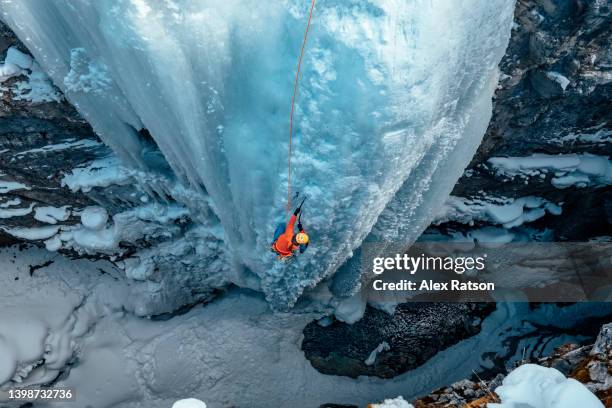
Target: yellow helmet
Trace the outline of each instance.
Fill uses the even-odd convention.
[[[296,242],[299,244],[306,244],[309,242],[309,238],[307,234],[304,232],[299,232],[296,236]]]

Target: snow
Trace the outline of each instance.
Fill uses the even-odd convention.
[[[17,82],[13,87],[13,100],[25,100],[33,104],[47,102],[60,102],[63,100],[63,96],[53,84],[48,76],[42,71],[37,63],[34,63],[32,69],[27,75],[27,80]]]
[[[191,398],[187,399],[183,399],[175,402],[172,406],[172,408],[205,408],[207,407],[205,403],[197,399]]]
[[[7,208],[13,206],[20,205],[21,203],[21,199],[17,198],[12,198],[14,199],[9,199],[1,203],[0,204],[0,208]]]
[[[64,228],[59,237],[63,242],[64,247],[75,249],[80,252],[89,253],[101,252],[106,253],[114,253],[118,250],[118,246],[121,241],[134,242],[141,238],[172,237],[177,234],[178,227],[171,225],[177,220],[187,215],[188,211],[182,206],[151,203],[116,214],[112,218],[112,223],[108,225],[108,213],[104,208],[97,206],[86,207],[80,214],[81,224],[70,228]]]
[[[59,250],[62,246],[62,242],[60,238],[56,235],[44,241],[45,247],[48,251],[54,252]]]
[[[6,181],[0,180],[0,194],[4,194],[12,191],[21,190],[30,190],[30,187],[27,186],[21,183],[13,181]]]
[[[80,215],[81,221],[84,227],[93,230],[100,230],[104,228],[108,220],[108,214],[105,208],[95,206],[97,207],[91,206],[93,207],[87,207],[82,211]]]
[[[14,47],[9,47],[6,54],[4,62],[0,67],[0,83],[1,83],[12,77],[18,76],[26,73],[25,69],[31,68],[32,62],[31,58]]]
[[[22,158],[24,156],[36,154],[54,152],[71,149],[82,149],[93,148],[103,146],[99,141],[91,139],[67,139],[61,143],[45,145],[41,147],[22,151],[14,155],[18,158]]]
[[[473,225],[475,221],[489,222],[497,225],[501,225],[508,230],[539,219],[548,213],[559,216],[562,212],[561,206],[540,197],[528,196],[514,199],[487,197],[483,199],[468,199],[454,196],[450,196],[433,222],[437,224],[452,221]]]
[[[518,176],[526,179],[532,177],[553,173],[551,180],[552,185],[561,189],[572,186],[581,187],[593,186],[600,187],[612,184],[612,161],[607,157],[585,153],[580,154],[552,155],[536,154],[526,157],[495,157],[488,160],[498,175],[508,177],[514,177]]]
[[[0,66],[0,83],[1,83],[12,77],[21,75],[23,72],[22,68],[21,70],[17,65],[10,63],[6,63],[6,62]]]
[[[188,396],[205,401],[208,406],[291,407],[314,407],[330,402],[362,406],[391,396],[401,395],[412,398],[471,375],[487,364],[486,355],[512,362],[521,358],[522,350],[530,345],[520,341],[515,351],[507,350],[508,337],[529,340],[529,333],[537,333],[537,327],[552,323],[568,328],[584,320],[584,316],[607,316],[611,310],[609,304],[585,303],[560,307],[550,304],[531,310],[528,304],[498,303],[497,311],[483,320],[481,332],[443,351],[418,368],[389,380],[372,377],[351,378],[321,374],[313,368],[301,349],[304,326],[322,315],[303,310],[299,313],[273,313],[262,296],[254,292],[234,289],[205,307],[197,307],[167,320],[137,318],[132,313],[138,293],[136,285],[127,286],[116,278],[123,273],[105,261],[71,259],[36,248],[20,252],[15,248],[2,248],[0,252],[0,264],[9,266],[0,277],[0,284],[4,289],[0,301],[1,316],[0,335],[11,342],[0,347],[0,367],[4,378],[20,373],[17,378],[23,384],[39,384],[62,368],[65,373],[55,386],[76,388],[77,392],[76,406],[82,406],[80,397],[93,408],[132,408],[171,407],[177,400]],[[547,335],[545,343],[530,341],[546,353],[562,344],[582,339],[567,336],[553,337]],[[2,392],[17,385],[14,381],[0,383],[0,401],[7,396]],[[30,274],[30,265],[42,265],[52,260],[51,264]],[[67,404],[49,403],[50,408],[61,407]]]
[[[374,364],[379,354],[383,352],[388,351],[391,349],[388,343],[384,341],[378,345],[370,354],[366,360],[364,362],[365,365],[370,366]]]
[[[30,207],[16,208],[10,208],[6,209],[0,208],[0,219],[5,219],[14,217],[18,217],[27,215],[31,213],[33,208],[34,208],[34,204],[33,203],[28,206]]]
[[[33,64],[33,60],[29,55],[25,54],[17,49],[17,48],[13,46],[8,48],[5,59],[5,63],[10,63],[14,64],[23,69],[31,69]]]
[[[392,399],[387,399],[382,402],[383,403],[378,404],[374,404],[368,405],[372,408],[415,408],[411,404],[404,400],[403,397],[399,396],[399,397]]]
[[[573,408],[577,407],[586,408],[601,408],[605,406],[584,385],[573,379],[569,379],[556,369],[544,367],[533,364],[525,364],[512,371],[503,381],[502,385],[494,390],[501,399],[501,403],[489,403],[487,407],[494,408]]]
[[[565,91],[570,82],[570,80],[566,77],[560,73],[553,71],[548,71],[547,73],[546,71],[546,76],[550,79],[554,81],[560,86],[563,91]]]
[[[506,229],[499,228],[493,227],[483,227],[485,228],[476,229],[469,232],[468,236],[478,242],[482,245],[491,245],[500,246],[514,241],[516,235]]]
[[[66,221],[69,217],[71,212],[67,209],[71,206],[54,207],[50,206],[40,206],[35,208],[35,213],[34,218],[39,221],[50,224],[57,224],[58,221]]]
[[[107,226],[109,216],[105,208],[97,206],[87,207],[75,214],[80,216],[81,224],[73,225],[55,226],[25,228],[19,227],[0,227],[6,232],[18,238],[29,240],[45,240],[45,246],[52,251],[57,251],[60,247],[69,248],[85,253],[99,252],[114,253],[119,251],[119,245],[120,241],[133,242],[144,237],[173,237],[180,228],[171,224],[188,215],[188,211],[182,206],[172,205],[167,206],[156,203],[151,203],[113,215],[113,223]],[[69,206],[59,207],[36,207],[34,219],[50,224],[55,224],[59,221],[66,221],[70,215]],[[33,204],[29,208],[15,209],[0,209],[0,218],[5,218],[29,214],[32,210]]]
[[[362,298],[361,293],[357,293],[352,296],[347,298],[340,301],[335,308],[335,316],[338,320],[349,324],[353,324],[362,318],[364,313],[365,313],[367,302]]]
[[[111,156],[106,158],[96,160],[85,165],[74,169],[62,178],[62,186],[66,186],[73,192],[81,191],[85,193],[90,191],[95,187],[107,187],[111,185],[125,185],[132,179],[134,172],[120,164],[119,160],[115,157]]]
[[[12,85],[13,95],[13,100],[26,100],[33,103],[47,102],[54,101],[58,102],[62,99],[61,95],[51,82],[50,78],[42,71],[39,65],[28,55],[23,53],[14,47],[9,47],[7,51],[4,64],[0,66],[0,84],[11,77],[23,75],[26,76],[26,80],[19,81]]]
[[[59,227],[49,226],[43,227],[33,227],[29,228],[23,227],[0,227],[3,231],[17,238],[28,240],[45,240],[52,237],[59,231]]]
[[[132,171],[155,172],[174,179],[192,193],[172,189],[206,229],[221,228],[224,263],[233,267],[228,277],[235,283],[256,287],[278,308],[293,306],[303,291],[332,276],[344,263],[348,272],[341,275],[348,296],[359,279],[352,256],[365,239],[414,241],[427,226],[474,153],[484,133],[491,114],[491,98],[497,79],[497,66],[507,46],[513,15],[513,2],[465,0],[458,5],[444,0],[421,3],[387,0],[319,3],[305,55],[296,111],[293,190],[309,196],[306,222],[313,241],[308,251],[291,264],[279,265],[268,249],[275,225],[286,217],[283,211],[287,190],[287,121],[296,61],[308,11],[308,2],[229,0],[221,4],[204,0],[182,3],[145,0],[116,3],[59,0],[40,7],[38,0],[0,1],[0,15],[30,49],[35,58],[102,139]],[[110,165],[97,172],[92,168],[66,176],[63,182],[73,190],[90,190],[88,175],[99,185],[128,182],[129,176]],[[148,161],[146,152],[151,146],[136,131],[146,127],[172,172],[161,161]],[[212,211],[200,212],[201,204]]]
[[[572,133],[552,139],[551,141],[560,145],[579,143],[586,143],[590,144],[603,145],[612,141],[612,130],[606,128],[607,122],[603,122],[595,126],[585,129],[579,133]]]

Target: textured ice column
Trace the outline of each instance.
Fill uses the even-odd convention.
[[[371,238],[410,241],[426,226],[431,210],[443,202],[482,137],[484,120],[490,112],[489,106],[475,101],[491,97],[490,80],[508,42],[514,1],[327,0],[318,2],[306,52],[296,110],[293,189],[309,196],[303,218],[313,241],[307,253],[289,264],[279,264],[268,250],[275,224],[285,218],[289,105],[297,59],[311,1],[199,0],[181,1],[125,0],[0,0],[1,18],[11,26],[58,85],[104,139],[130,165],[146,167],[146,144],[135,132],[146,127],[178,178],[211,197],[235,262],[235,282],[261,289],[276,306],[292,304],[303,290],[332,275],[372,231]]]

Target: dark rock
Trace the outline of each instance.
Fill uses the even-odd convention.
[[[609,79],[612,55],[609,51],[609,44],[612,37],[612,20],[611,7],[605,2],[556,0],[552,1],[528,0],[518,2],[515,11],[515,27],[506,53],[500,64],[502,75],[494,99],[493,115],[482,143],[466,172],[456,185],[452,194],[459,197],[471,198],[539,196],[555,203],[562,203],[563,214],[559,216],[548,215],[531,226],[552,231],[551,239],[559,241],[584,241],[594,237],[609,235],[611,219],[609,187],[578,188],[573,186],[562,190],[551,185],[550,178],[529,180],[500,178],[488,165],[488,158],[506,156],[523,157],[538,153],[553,155],[574,153],[612,156],[611,138],[603,141],[591,141],[574,138],[560,143],[563,136],[612,132],[612,83]],[[462,231],[467,232],[472,226],[449,223],[441,226],[432,226],[428,232]],[[570,81],[565,90],[550,75],[553,71],[565,76]]]
[[[552,38],[548,34],[544,32],[537,31],[532,33],[529,37],[529,56],[535,64],[545,63],[548,58],[554,53],[554,46]]]
[[[59,207],[66,204],[75,207],[83,207],[94,203],[90,198],[80,193],[74,193],[60,184],[64,173],[81,164],[109,153],[109,149],[102,144],[89,125],[67,101],[31,103],[26,100],[14,100],[10,86],[12,81],[20,80],[25,77],[8,79],[3,85],[9,85],[0,99],[0,166],[3,180],[21,182],[30,189],[13,191],[2,195],[2,201],[20,198],[22,208],[34,203]],[[23,51],[27,50],[8,28],[0,22],[0,51],[5,52],[8,47],[13,46]],[[32,215],[2,219],[2,226],[32,227],[45,225],[35,220]],[[42,147],[85,140],[93,142],[89,147],[84,146],[59,150],[45,151]],[[1,231],[0,236],[0,244],[13,244],[16,240]],[[74,225],[75,219],[66,222]]]
[[[612,394],[610,385],[612,380],[612,359],[603,358],[599,359],[593,358],[593,353],[589,354],[589,350],[594,349],[596,345],[579,347],[574,344],[568,344],[558,348],[550,355],[542,358],[535,362],[531,362],[547,367],[561,368],[563,373],[568,377],[580,381],[600,399],[606,407],[612,406]],[[433,391],[428,395],[410,401],[415,408],[434,408],[459,407],[486,408],[489,403],[500,402],[500,398],[495,392],[497,387],[501,385],[508,372],[504,371],[488,381],[477,376],[471,379],[464,379],[448,386]],[[604,333],[612,324],[602,326],[599,337],[609,337]],[[517,367],[528,362],[530,361],[520,361]],[[608,353],[611,350],[608,343],[607,347]]]
[[[351,325],[337,321],[327,327],[322,327],[314,321],[304,328],[304,337],[302,348],[306,357],[316,369],[325,374],[341,375],[355,378],[360,375],[366,375],[390,378],[419,366],[439,352],[456,343],[479,332],[481,319],[495,309],[491,304],[429,303],[400,304],[392,316],[382,311],[369,307],[361,320]],[[382,342],[386,342],[391,349],[379,353],[372,365],[364,364],[371,352],[379,346]]]
[[[0,174],[2,180],[22,183],[29,188],[11,191],[0,196],[0,203],[19,198],[20,202],[19,207],[27,207],[31,205],[60,207],[66,205],[77,210],[87,206],[99,204],[104,205],[112,214],[128,208],[132,205],[126,198],[136,191],[135,186],[112,186],[106,189],[96,188],[87,193],[73,192],[62,184],[62,178],[73,169],[97,159],[112,155],[111,149],[101,142],[91,127],[70,103],[63,98],[58,101],[32,103],[28,100],[15,98],[11,85],[27,78],[22,76],[7,80],[2,84],[5,88],[0,97]],[[23,45],[8,28],[0,20],[0,49],[3,54],[9,46],[13,46],[27,53],[27,49]],[[24,216],[1,219],[0,227],[39,227],[48,225],[35,220],[32,213]],[[0,230],[0,245],[11,245],[20,241]],[[72,225],[78,223],[78,217],[72,217],[58,224]],[[151,161],[160,162],[153,152],[147,157]],[[58,148],[64,144],[67,148]],[[57,93],[62,94],[58,88]]]
[[[530,77],[530,82],[535,90],[541,97],[546,98],[550,98],[557,97],[563,94],[564,91],[558,82],[555,81],[546,75],[546,73],[540,70],[536,70],[531,72]]]
[[[596,356],[604,358],[612,357],[612,322],[603,326],[594,344],[590,354]]]

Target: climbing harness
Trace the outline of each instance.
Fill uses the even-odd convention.
[[[292,171],[291,163],[292,151],[293,129],[293,119],[294,115],[295,101],[298,90],[299,81],[302,62],[313,14],[316,0],[312,0],[308,21],[305,31],[300,54],[299,56],[294,85],[293,95],[291,101],[290,119],[289,128],[289,138],[288,161],[287,200],[287,204],[286,213],[288,214],[291,209],[291,169]]]

